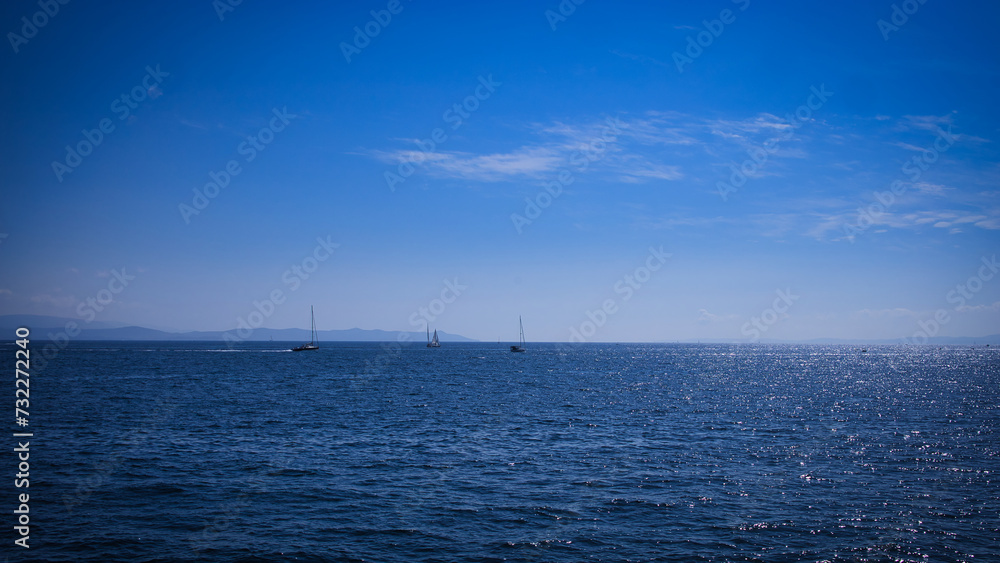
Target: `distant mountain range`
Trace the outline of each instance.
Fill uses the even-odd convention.
[[[80,333],[72,340],[139,340],[162,341],[225,341],[227,333],[231,339],[237,336],[236,330],[224,331],[206,331],[172,332],[108,322],[86,322],[81,319],[75,319],[35,315],[2,315],[0,319],[0,331],[12,334],[17,327],[29,327],[33,339],[53,339],[61,332],[65,331],[68,323],[74,323]],[[355,329],[317,331],[319,341],[372,341],[381,342],[396,341],[402,333],[408,334],[411,341],[421,342],[426,339],[425,333],[415,332]],[[302,329],[279,329],[257,328],[247,337],[239,340],[254,341],[268,341],[307,342],[310,338],[310,331]],[[438,330],[440,342],[476,342],[472,339]]]
[[[227,333],[230,338],[237,336],[236,330],[175,332],[101,321],[86,322],[81,319],[76,319],[34,315],[0,315],[0,331],[12,336],[17,327],[29,327],[33,339],[52,339],[66,329],[67,323],[75,323],[81,332],[72,340],[138,340],[161,341],[225,341]],[[408,334],[411,341],[420,342],[426,339],[426,334],[418,332],[354,329],[318,331],[320,341],[364,341],[383,342],[396,341],[401,334]],[[829,339],[793,340],[760,339],[759,344],[886,345],[904,344],[903,339]],[[305,342],[310,339],[310,331],[302,329],[281,329],[257,328],[243,341],[266,341]],[[946,345],[983,345],[1000,346],[1000,334],[979,337],[931,337],[926,344],[939,346]],[[476,342],[476,340],[438,330],[439,339],[443,342]],[[701,339],[701,343],[750,343],[744,339]],[[681,343],[694,343],[694,340],[685,340]]]

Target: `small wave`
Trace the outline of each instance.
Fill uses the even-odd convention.
[[[125,488],[130,492],[140,494],[145,498],[150,498],[156,495],[173,495],[186,492],[186,489],[167,483],[153,483],[155,484],[134,485],[130,485]]]

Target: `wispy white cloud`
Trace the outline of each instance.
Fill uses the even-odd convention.
[[[633,60],[640,62],[648,63],[666,68],[673,68],[674,65],[669,64],[654,58],[644,55],[628,53],[617,50],[612,50],[611,53],[622,58]]]
[[[995,216],[990,218],[974,222],[974,226],[990,230],[1000,230],[1000,216]]]
[[[758,134],[763,132],[773,134],[793,128],[792,124],[777,116],[767,113],[762,113],[750,118],[739,120],[713,120],[707,123],[712,133],[725,137],[739,136],[740,133]]]
[[[798,147],[782,146],[775,152],[775,157],[779,159],[791,158],[800,159],[806,159],[810,157],[810,153],[803,149]]]
[[[433,174],[445,177],[484,182],[494,182],[522,178],[540,178],[557,170],[563,161],[558,152],[550,148],[542,147],[524,147],[508,153],[497,153],[482,155],[458,152],[423,152],[416,150],[374,151],[369,153],[390,165],[405,161],[424,166]]]
[[[639,118],[628,120],[628,129],[622,132],[624,136],[642,145],[686,145],[690,146],[703,144],[708,140],[704,138],[705,126],[703,122],[690,116],[674,112],[649,111]]]
[[[904,227],[917,226],[930,224],[934,227],[941,228],[946,228],[954,225],[969,224],[985,229],[1000,229],[1000,224],[997,217],[990,217],[980,214],[971,214],[967,212],[944,210],[936,211],[923,211],[898,215],[898,220],[891,226]]]
[[[905,115],[899,123],[899,128],[903,130],[919,130],[930,131],[936,133],[943,129],[947,130],[949,126],[953,125],[953,121],[954,113],[941,116],[927,115]]]
[[[961,305],[955,308],[956,311],[964,313],[969,312],[1000,312],[1000,300],[991,304],[977,305],[972,306],[968,305]]]
[[[867,123],[886,122],[869,135],[847,136],[842,143],[826,142],[846,125],[815,120],[798,128],[775,113],[763,112],[743,117],[698,116],[674,111],[648,110],[638,114],[624,114],[614,119],[621,125],[609,136],[608,119],[560,120],[513,125],[523,131],[522,140],[506,150],[483,153],[438,147],[432,154],[418,151],[412,139],[396,139],[408,148],[364,152],[394,167],[407,159],[432,176],[473,182],[548,181],[565,169],[608,183],[633,184],[676,182],[693,188],[694,193],[712,192],[716,182],[728,180],[735,169],[768,140],[781,139],[764,164],[740,172],[754,182],[767,182],[768,192],[745,192],[745,200],[760,202],[759,196],[785,189],[787,197],[775,198],[768,213],[740,213],[725,225],[779,241],[791,236],[805,236],[816,240],[833,242],[851,239],[846,226],[859,224],[859,210],[876,202],[875,192],[884,193],[892,181],[900,179],[896,165],[884,166],[886,159],[898,159],[898,153],[885,147],[896,146],[909,152],[926,151],[918,139],[953,126],[955,115],[864,118]],[[990,184],[988,174],[971,181],[955,161],[936,165],[935,173],[903,184],[904,190],[885,211],[865,217],[867,235],[903,230],[956,234],[983,229],[1000,231],[997,190],[987,190],[979,195],[968,190]],[[656,212],[634,210],[634,220],[646,228],[700,227],[717,224],[714,211],[694,207],[694,218],[656,217]],[[587,166],[578,169],[571,163],[586,155]],[[793,190],[785,179],[801,178],[802,183]],[[836,191],[839,185],[859,195],[849,197]],[[904,131],[921,133],[912,139],[900,137]],[[955,208],[941,209],[945,196]],[[868,147],[882,147],[883,153],[869,153]],[[845,145],[850,147],[849,159],[842,159]],[[614,52],[628,58],[628,53]]]
[[[950,187],[939,184],[934,184],[923,182],[919,182],[911,185],[912,189],[922,194],[941,196],[954,189]]]
[[[679,166],[673,165],[661,165],[650,163],[644,163],[641,168],[629,168],[622,171],[621,181],[631,183],[637,183],[649,178],[673,181],[678,180],[684,177]]]
[[[188,127],[204,130],[209,130],[209,127],[202,124],[189,120],[185,118],[181,118],[180,123]]]
[[[640,114],[571,122],[563,120],[525,125],[526,140],[506,151],[483,154],[438,148],[434,153],[422,153],[416,146],[414,139],[392,139],[410,146],[392,150],[367,150],[360,153],[394,165],[408,159],[436,176],[474,181],[493,182],[531,178],[539,179],[562,168],[574,169],[575,164],[587,159],[587,163],[579,171],[586,169],[588,174],[603,174],[603,179],[629,183],[676,181],[692,178],[688,170],[700,166],[704,176],[714,175],[731,162],[746,159],[746,149],[760,146],[769,139],[781,139],[777,151],[771,153],[768,165],[749,173],[749,177],[784,176],[784,171],[773,163],[784,159],[807,160],[811,156],[803,147],[794,145],[797,139],[789,136],[794,126],[785,119],[771,113],[764,112],[737,119],[696,116],[672,111],[649,110]],[[627,53],[616,51],[617,56],[632,57]]]
[[[899,141],[890,143],[893,146],[899,147],[907,150],[915,152],[922,153],[927,150],[927,148],[914,145],[909,143]]]
[[[844,224],[853,224],[857,216],[844,212],[837,213],[816,214],[811,217],[811,225],[807,226],[804,234],[809,237],[818,240],[832,240],[837,241],[845,238]]]
[[[440,153],[431,164],[446,175],[470,180],[491,181],[500,181],[513,176],[540,177],[545,174],[554,172],[563,161],[554,150],[543,147],[525,147],[509,153],[497,153],[485,155],[469,155],[458,153]]]
[[[1000,217],[954,210],[923,210],[911,212],[887,213],[866,216],[867,229],[874,233],[887,231],[891,229],[916,229],[926,227],[950,229],[949,234],[958,234],[964,231],[957,226],[969,225],[988,230],[1000,230]],[[845,230],[845,225],[857,226],[860,213],[855,209],[823,213],[819,212],[803,216],[803,220],[810,223],[804,230],[804,234],[814,239],[836,241],[849,239]]]
[[[554,122],[543,124],[531,124],[526,128],[535,141],[504,152],[484,154],[456,151],[423,152],[417,149],[373,150],[360,152],[394,166],[406,160],[437,176],[483,182],[496,182],[529,178],[542,180],[563,169],[594,172],[599,170],[622,182],[675,181],[685,177],[680,163],[665,162],[650,155],[650,147],[657,145],[694,145],[700,142],[684,127],[669,123],[667,113],[632,119],[607,119],[581,123]],[[409,143],[414,140],[395,139]]]
[[[954,118],[957,112],[952,112],[943,116],[925,115],[921,116],[913,115],[905,115],[899,123],[897,129],[903,131],[925,131],[940,134],[945,131],[958,142],[966,144],[978,144],[991,143],[989,139],[963,132],[954,130]],[[907,143],[899,142],[893,145],[920,152],[926,151],[927,147],[921,148]]]
[[[855,312],[851,316],[865,318],[894,318],[907,317],[916,318],[921,314],[909,309],[899,307],[901,308],[871,309],[866,308]]]
[[[958,224],[965,223],[977,223],[982,222],[988,218],[983,215],[969,215],[956,218],[953,222]]]

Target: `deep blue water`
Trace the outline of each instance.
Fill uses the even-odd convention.
[[[1000,538],[1000,354],[994,349],[899,347],[706,345],[586,345],[564,351],[553,345],[530,345],[527,354],[512,354],[497,344],[445,344],[438,350],[415,345],[396,351],[368,343],[327,343],[317,352],[289,353],[283,343],[256,343],[232,352],[219,343],[75,343],[31,378],[31,549],[14,548],[10,530],[3,550],[10,560],[129,561],[638,561],[998,561]],[[17,492],[8,480],[7,519]]]

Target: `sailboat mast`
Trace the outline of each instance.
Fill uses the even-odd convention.
[[[309,343],[294,347],[291,350],[295,352],[309,350],[318,350],[318,344],[317,346],[318,336],[315,321],[314,306],[310,306],[311,318],[311,339]]]
[[[314,308],[315,307],[311,306],[311,340],[314,344],[317,340],[316,328],[314,314]]]

